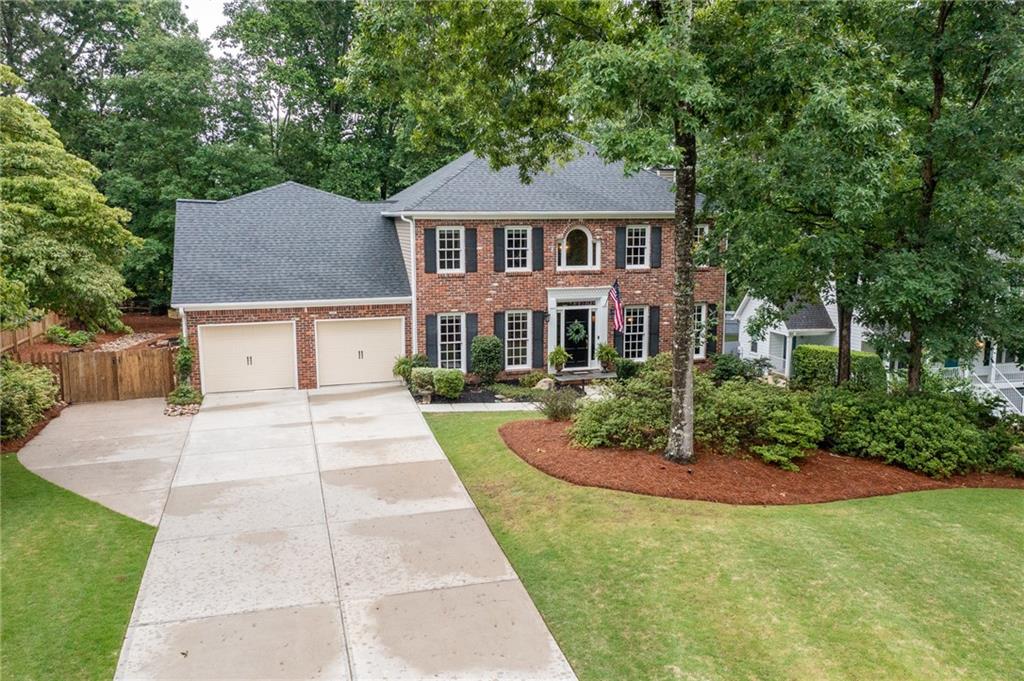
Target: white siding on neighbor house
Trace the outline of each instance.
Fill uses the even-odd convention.
[[[851,326],[851,349],[854,351],[863,351],[861,350],[873,351],[868,340],[868,333],[866,328],[859,323],[855,316]],[[838,308],[835,302],[825,303],[825,307],[836,330],[833,341],[827,344],[838,346],[838,337],[839,321]],[[819,345],[822,341],[813,341]]]
[[[412,265],[412,241],[411,243],[409,224],[400,219],[393,219],[399,244],[402,254],[410,284],[413,278]]]

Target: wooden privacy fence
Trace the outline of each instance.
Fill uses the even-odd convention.
[[[4,353],[10,350],[15,350],[24,344],[29,343],[38,337],[44,335],[48,328],[61,322],[57,313],[50,312],[40,320],[31,322],[19,328],[0,332],[0,353]]]
[[[58,376],[63,399],[68,402],[87,402],[134,399],[148,397],[163,397],[174,388],[174,348],[165,347],[136,349],[117,352],[30,353],[27,358],[29,363],[47,367]]]

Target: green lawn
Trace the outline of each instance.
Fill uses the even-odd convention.
[[[113,676],[123,638],[156,529],[116,513],[47,482],[24,469],[12,454],[0,458],[0,516],[2,531],[0,566],[0,597],[3,606],[0,621],[0,671],[4,679],[35,680],[109,679]]]
[[[654,498],[570,485],[531,468],[505,447],[495,429],[514,415],[498,414],[428,415],[430,424],[581,679],[1024,679],[1024,492],[1012,490],[944,490],[808,506],[744,507]]]

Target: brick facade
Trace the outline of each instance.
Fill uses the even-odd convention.
[[[285,321],[294,321],[296,326],[299,387],[303,389],[316,388],[317,378],[315,348],[315,321],[327,319],[346,319],[402,316],[405,320],[405,333],[406,353],[411,353],[411,304],[395,304],[389,305],[343,306],[287,308],[210,310],[194,310],[185,312],[189,347],[198,348],[197,326],[205,324],[222,324]],[[197,354],[192,373],[193,385],[200,386],[200,363]]]
[[[428,315],[446,312],[478,313],[479,335],[494,335],[494,312],[510,310],[548,310],[548,287],[608,287],[618,278],[624,304],[660,306],[660,351],[671,350],[673,315],[672,307],[675,259],[673,249],[674,230],[671,220],[601,220],[579,219],[539,220],[434,220],[416,219],[416,279],[418,352],[426,352],[426,319]],[[429,273],[425,271],[424,230],[443,226],[458,226],[477,229],[477,271],[463,274]],[[526,272],[495,272],[494,267],[494,227],[525,226],[544,228],[544,270]],[[615,228],[629,224],[659,225],[662,229],[662,267],[638,270],[616,269],[615,264]],[[601,244],[600,271],[556,271],[556,245],[574,226],[585,226]],[[696,274],[695,300],[718,305],[718,348],[724,347],[724,321],[725,272],[718,268],[699,268]],[[548,330],[545,324],[545,349]],[[606,337],[612,337],[610,327]]]

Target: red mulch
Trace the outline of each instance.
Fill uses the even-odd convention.
[[[568,424],[543,420],[525,420],[506,423],[498,429],[506,444],[528,463],[548,474],[574,484],[633,492],[647,495],[745,505],[778,505],[816,503],[925,490],[973,487],[1024,488],[1024,478],[978,473],[937,480],[877,461],[843,456],[821,451],[799,462],[800,472],[787,472],[753,457],[727,456],[698,446],[697,463],[688,465],[667,462],[660,454],[641,450],[605,449],[588,450],[571,445],[567,432]]]
[[[0,453],[9,453],[18,451],[22,448],[30,441],[53,419],[58,417],[63,409],[67,406],[65,403],[59,403],[43,414],[43,418],[30,429],[25,435],[20,438],[8,440],[0,442]]]
[[[124,314],[121,319],[136,333],[154,332],[162,334],[162,338],[171,338],[179,336],[181,332],[181,321],[164,316],[140,314]],[[32,353],[60,353],[75,350],[69,346],[47,342],[45,336],[41,336],[33,343],[20,346],[17,355],[27,360]],[[81,349],[85,351],[91,351],[105,343],[120,338],[123,334],[104,332],[96,335],[93,341]],[[146,347],[149,343],[144,343],[137,347]],[[153,339],[151,342],[161,339]]]

